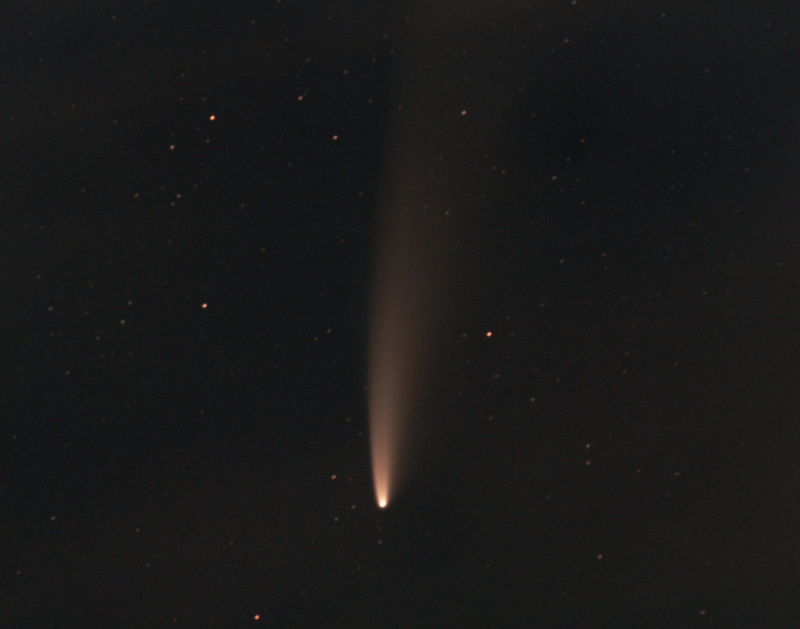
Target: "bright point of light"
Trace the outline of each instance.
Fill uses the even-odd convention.
[[[389,480],[390,476],[389,461],[388,457],[383,454],[385,451],[380,443],[373,442],[373,472],[375,487],[375,492],[376,500],[380,508],[384,508],[388,505],[389,493]]]

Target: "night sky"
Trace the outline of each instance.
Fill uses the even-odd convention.
[[[303,0],[29,0],[0,7],[0,625],[11,627],[523,628],[580,627],[798,627],[800,618],[800,4],[793,0]],[[403,454],[406,481],[383,511],[375,504],[369,442],[369,359],[374,294],[387,284],[382,259],[405,265],[386,242],[401,232],[418,252],[402,290],[422,318],[400,322],[419,335],[410,346],[417,369],[406,386],[414,427]]]

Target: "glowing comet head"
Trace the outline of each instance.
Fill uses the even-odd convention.
[[[388,474],[384,476],[383,475],[379,476],[379,473],[389,471],[385,468],[382,470],[375,468],[374,473],[376,501],[381,509],[385,508],[388,504],[389,496],[389,491]]]
[[[445,297],[449,284],[445,275],[442,254],[443,236],[452,234],[452,224],[441,220],[440,206],[450,201],[440,197],[441,181],[430,172],[438,172],[438,167],[430,169],[430,164],[438,164],[439,148],[429,155],[429,140],[425,121],[401,118],[395,131],[397,145],[387,177],[385,207],[378,233],[376,264],[370,318],[368,400],[370,442],[376,501],[381,509],[387,506],[413,474],[421,448],[425,399],[435,372],[440,338],[439,321],[444,308],[451,312],[452,306]],[[430,209],[430,202],[438,205],[435,211]]]
[[[373,471],[375,490],[376,499],[378,506],[382,509],[388,505],[389,499],[389,485],[390,471],[388,467],[385,463],[382,465],[373,463]]]
[[[376,421],[374,414],[371,420],[372,428],[371,436],[373,477],[376,499],[380,508],[384,508],[388,505],[390,489],[392,451],[391,439],[392,435],[391,426],[383,422]]]

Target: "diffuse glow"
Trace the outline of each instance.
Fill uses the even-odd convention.
[[[410,454],[407,450],[411,416],[420,385],[419,378],[420,346],[423,294],[419,287],[422,282],[410,282],[409,278],[417,278],[419,267],[391,246],[392,252],[375,287],[370,343],[369,376],[369,420],[373,475],[377,503],[382,508],[386,507],[394,496],[400,483]]]
[[[428,30],[418,33],[411,28],[406,48],[409,56],[399,74],[398,91],[404,94],[404,106],[393,113],[381,202],[375,273],[370,318],[369,359],[369,426],[376,500],[381,509],[389,504],[420,460],[425,440],[426,403],[439,354],[440,313],[449,311],[447,274],[445,260],[449,244],[455,236],[450,211],[453,192],[462,175],[459,159],[442,159],[444,146],[450,158],[464,128],[451,119],[450,110],[430,95],[441,83],[440,66],[432,61],[427,44]],[[421,8],[426,9],[430,3],[419,3]]]
[[[443,291],[441,253],[442,239],[436,224],[445,214],[430,209],[434,198],[425,182],[429,163],[412,158],[425,151],[408,135],[403,134],[403,155],[397,162],[408,166],[395,166],[387,192],[387,206],[379,234],[377,268],[372,295],[369,348],[369,420],[374,482],[377,502],[382,508],[388,505],[419,459],[422,443],[420,411],[428,391],[432,365],[437,355],[435,336],[437,314],[441,311]]]
[[[388,504],[397,479],[396,461],[401,444],[401,420],[398,414],[401,408],[397,399],[398,386],[405,380],[397,370],[398,358],[390,346],[393,333],[374,336],[372,340],[372,356],[370,372],[370,398],[369,402],[370,422],[370,438],[374,486],[377,504],[384,509]]]

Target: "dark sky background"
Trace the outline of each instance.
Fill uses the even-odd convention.
[[[34,1],[2,3],[0,23],[0,616],[8,627],[755,627],[797,626],[800,621],[800,399],[800,5],[792,1],[655,0],[423,1]],[[412,111],[426,146],[417,166],[431,169],[420,196],[439,190],[451,212],[441,235],[446,293],[437,309],[436,374],[422,400],[427,435],[416,474],[385,511],[377,509],[372,488],[367,423],[367,345],[377,226],[388,203],[386,181],[405,169],[400,111]]]

